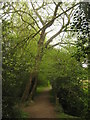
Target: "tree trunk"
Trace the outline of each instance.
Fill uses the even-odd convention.
[[[22,100],[22,102],[26,101],[28,98],[31,99],[35,98],[34,97],[34,95],[37,85],[37,80],[38,76],[39,66],[43,56],[43,47],[45,46],[43,46],[45,38],[45,30],[43,29],[41,33],[40,38],[38,43],[38,47],[37,54],[35,61],[35,66],[33,72],[30,76],[30,79],[27,85],[26,86],[26,87],[21,100]]]
[[[39,67],[43,54],[42,56],[41,53],[37,55],[35,67],[32,74],[30,75],[30,79],[27,85],[26,86],[25,90],[22,97],[21,101],[24,102],[29,98],[29,99],[33,99],[34,98],[34,94],[36,90],[37,84],[38,75]]]
[[[26,86],[25,90],[21,99],[22,102],[26,102],[24,101],[28,100],[28,98],[33,99],[35,90],[36,90],[37,84],[37,74],[38,73],[34,72],[30,75],[30,79]]]
[[[32,77],[32,73],[30,76],[30,79],[26,86],[25,90],[21,99],[22,102],[24,102],[27,98],[29,94],[30,88],[31,88],[30,85],[31,87]]]
[[[36,92],[37,84],[37,76],[35,76],[35,79],[34,84],[32,88],[32,90],[29,95],[28,98],[31,100],[33,100]]]

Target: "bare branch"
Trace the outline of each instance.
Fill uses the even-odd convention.
[[[12,5],[13,8],[16,13],[21,17],[22,21],[28,24],[29,25],[37,32],[36,28],[32,25],[33,24],[29,22],[24,20],[23,16],[19,13],[20,11],[21,10],[16,10],[14,6]]]
[[[35,9],[37,11],[41,9],[41,8],[45,6],[44,1],[43,2],[41,6],[40,6],[37,4],[39,7]]]
[[[53,17],[55,17],[57,13],[58,9],[58,8],[62,2],[59,2],[56,6]]]
[[[47,45],[48,46],[50,42],[52,42],[53,39],[59,35],[62,31],[64,27],[63,25],[60,30],[55,34],[48,40],[47,41],[45,46],[47,49]]]
[[[46,29],[52,25],[55,19],[59,17],[66,12],[67,12],[79,4],[81,3],[78,3],[74,5],[66,10],[55,17],[54,17],[47,23],[35,33],[32,37],[33,39],[41,30]],[[25,12],[25,11],[24,10],[24,12]]]
[[[73,6],[62,12],[62,13],[59,14],[59,15],[57,15],[58,8],[60,6],[61,3],[60,2],[56,5],[56,8],[55,8],[54,14],[51,20],[47,23],[46,24],[43,23],[44,21],[42,22],[43,23],[43,27],[41,28],[35,34],[31,36],[32,35],[28,36],[28,38],[27,39],[29,39],[29,38],[34,38],[40,31],[44,31],[44,33],[47,28],[50,27],[54,23],[54,21],[61,16],[61,15],[66,14],[66,12],[70,11],[71,9],[73,9],[74,7],[77,6],[79,3],[78,3],[72,6]],[[69,24],[69,19],[71,18],[69,16],[68,23],[66,25],[62,25],[61,29],[55,34],[46,42],[46,48],[50,42],[52,42],[52,40],[60,34],[63,31],[63,28],[67,27],[68,24]],[[20,13],[22,11],[23,13],[27,13],[28,15],[30,15],[31,18],[32,15],[24,11],[20,10],[17,11],[14,7],[16,13],[17,12],[21,17],[23,21],[26,22],[27,24],[30,24],[30,23],[27,23],[28,22],[23,19],[23,16]],[[40,14],[37,14],[37,16],[39,17],[38,15]],[[41,21],[42,21],[42,18],[41,18]],[[36,20],[34,19],[35,22]],[[35,10],[36,12],[38,12]],[[38,23],[36,22],[36,24]],[[43,32],[40,32],[43,33]],[[33,17],[32,18],[33,19]],[[34,8],[33,8],[34,9]],[[41,16],[40,16],[41,17]],[[40,18],[39,18],[40,19]],[[64,24],[64,23],[63,23]],[[24,41],[25,41],[25,40]]]
[[[30,12],[28,12],[21,10],[21,8],[18,10],[16,10],[14,6],[13,5],[13,4],[8,3],[8,5],[12,6],[14,10],[15,11],[9,11],[8,13],[20,13],[18,12],[24,13],[30,16],[32,19],[36,24],[39,29],[40,29],[40,28],[36,20],[34,19],[33,15],[30,14]],[[4,12],[3,14],[8,14],[6,13],[8,12]]]
[[[47,34],[53,31],[53,29],[52,29],[47,32],[45,33]]]
[[[66,44],[71,45],[77,45],[74,43],[69,43],[59,42],[55,44],[50,47],[51,48],[52,48],[58,45],[66,45],[64,44],[68,45]]]
[[[46,29],[52,25],[55,19],[59,17],[66,12],[67,12],[79,4],[81,3],[78,3],[69,8],[65,11],[61,13],[57,16],[55,17],[47,23],[35,33],[32,37],[33,39],[41,30]]]
[[[74,5],[63,12],[57,16],[55,16],[57,17],[53,19],[55,19],[59,17],[63,14],[74,8],[76,6],[80,4],[81,3],[78,3]]]
[[[65,12],[66,17],[67,15],[68,21],[66,25],[64,25],[64,18],[63,20],[63,24],[60,30],[55,34],[48,40],[47,41],[45,46],[47,49],[47,45],[48,46],[51,41],[52,43],[52,40],[60,34],[64,28],[65,28],[69,25],[70,21],[70,16],[72,12],[72,10],[69,15],[63,10],[61,6],[60,6],[63,12],[64,14]],[[57,43],[56,45],[58,45]]]
[[[34,7],[34,6],[31,1],[31,4],[34,11],[40,20],[40,21],[42,24],[43,26],[45,24],[43,20],[37,11]]]
[[[66,10],[55,17],[54,17],[46,24],[42,27],[40,31],[43,29],[46,29],[51,26],[56,18],[58,18],[63,14],[67,12],[79,4],[81,3],[78,3],[74,5]]]
[[[60,30],[55,34],[48,40],[47,41],[45,46],[47,49],[47,45],[48,46],[51,41],[52,43],[52,40],[60,34],[63,30],[65,28],[69,25],[70,21],[70,17],[71,16],[67,15],[68,19],[68,21],[66,25],[64,25],[64,21],[63,19],[63,24]]]
[[[62,2],[60,2],[56,5],[52,19],[46,24],[45,29],[46,29],[52,25],[53,24],[56,17],[57,13],[59,7]]]

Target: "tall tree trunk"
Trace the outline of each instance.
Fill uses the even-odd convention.
[[[22,102],[24,102],[27,98],[29,94],[30,89],[31,87],[30,88],[32,81],[32,73],[30,76],[30,79],[26,85],[26,87],[24,91],[23,95],[21,99]]]
[[[33,72],[34,73],[30,74],[30,79],[27,84],[25,90],[21,99],[22,102],[25,102],[28,98],[33,99],[35,90],[36,90],[37,84],[37,73]]]
[[[35,80],[31,91],[28,97],[31,101],[32,98],[33,101],[34,97],[34,96],[36,92],[37,84],[37,79],[38,81],[37,75],[33,76],[35,77]]]
[[[22,100],[22,102],[26,101],[28,98],[31,99],[35,96],[34,95],[37,85],[37,81],[38,77],[39,66],[43,56],[43,47],[45,46],[43,46],[45,38],[45,30],[42,30],[38,44],[37,57],[36,55],[35,65],[34,69],[31,75],[30,74],[30,79],[27,85],[26,86],[26,87],[21,100]]]

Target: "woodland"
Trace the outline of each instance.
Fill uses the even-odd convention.
[[[44,87],[48,87],[48,86],[52,88],[50,94],[52,100],[54,104],[57,104],[57,97],[58,99],[58,110],[61,105],[64,111],[63,112],[69,115],[75,116],[86,120],[90,118],[90,113],[89,115],[90,110],[89,106],[90,98],[88,93],[89,89],[89,77],[90,65],[89,61],[90,55],[89,56],[90,50],[89,44],[90,44],[89,38],[90,36],[90,3],[88,2],[57,2],[53,0],[48,1],[42,0],[32,0],[24,1],[26,0],[21,0],[18,2],[1,2],[0,8],[1,6],[0,15],[1,20],[0,22],[2,25],[2,118],[22,118],[26,117],[18,105],[25,104],[29,101],[34,101],[36,98],[38,89]]]

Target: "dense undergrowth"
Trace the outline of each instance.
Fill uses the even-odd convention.
[[[53,89],[53,94],[54,92],[53,96],[55,97],[54,100],[55,102],[56,100],[56,94],[57,96],[58,101],[59,105],[58,103],[58,108],[62,106],[63,110],[64,113],[69,114],[73,116],[79,117],[85,119],[83,118],[87,119],[85,118],[89,119],[89,116],[87,115],[88,113],[88,96],[87,92],[85,92],[82,88],[81,90],[81,86],[76,85],[72,85],[70,86],[69,84],[63,83],[63,86],[62,83],[60,83],[59,86],[58,91],[56,92],[54,87]],[[59,78],[58,80],[60,80]]]

